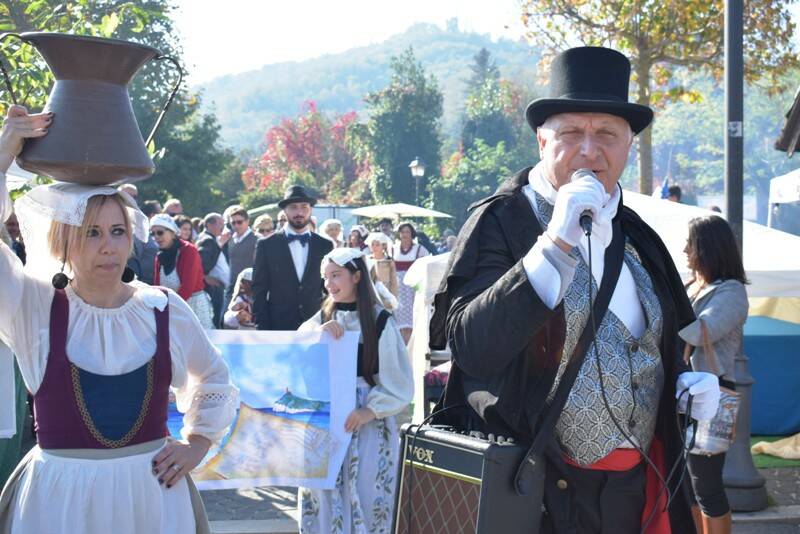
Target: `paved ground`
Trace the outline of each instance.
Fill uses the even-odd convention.
[[[800,468],[775,468],[771,469],[762,469],[758,471],[764,476],[767,482],[767,488],[770,499],[770,503],[781,506],[796,505],[800,505]]]
[[[750,524],[744,525],[734,524],[733,533],[736,534],[796,534],[800,532],[800,522],[793,524]]]
[[[225,490],[205,491],[201,492],[210,521],[251,520],[267,520],[284,519],[296,510],[296,489],[272,487],[242,490]]]
[[[202,492],[203,497],[215,534],[280,534],[297,532],[294,517],[296,506],[296,490],[289,488],[259,488],[252,490],[223,490]],[[771,508],[761,513],[734,516],[734,534],[800,534],[800,468],[760,469],[766,480]]]

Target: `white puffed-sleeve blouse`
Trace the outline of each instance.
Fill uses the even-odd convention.
[[[133,282],[134,295],[118,308],[100,308],[87,304],[69,286],[65,289],[69,302],[69,321],[67,337],[67,356],[75,365],[92,373],[103,375],[118,375],[132,371],[142,366],[156,353],[156,327],[154,309],[162,310],[169,305],[169,329],[172,370],[172,386],[175,390],[178,409],[184,413],[183,436],[201,435],[215,442],[222,438],[234,418],[239,391],[231,384],[227,366],[186,303],[170,289],[165,296],[161,290],[139,282]],[[49,341],[50,310],[55,289],[49,281],[40,280],[25,273],[21,262],[10,248],[0,242],[0,339],[9,346],[16,356],[22,376],[29,391],[35,394],[43,380],[50,348]],[[11,203],[5,184],[4,176],[0,175],[0,221],[5,221],[10,214]]]

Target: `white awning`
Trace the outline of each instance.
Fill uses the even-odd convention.
[[[743,260],[746,273],[751,283],[747,288],[750,297],[800,297],[800,237],[744,220],[743,230]],[[625,205],[633,209],[649,225],[657,232],[667,247],[678,270],[686,280],[690,275],[683,250],[688,236],[688,222],[696,217],[716,214],[705,209],[654,198],[625,190],[623,197]]]
[[[770,180],[769,203],[774,204],[783,203],[800,202],[800,168],[783,175]]]

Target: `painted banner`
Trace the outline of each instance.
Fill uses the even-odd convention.
[[[240,403],[237,415],[228,433],[218,446],[213,446],[204,460],[192,475],[200,489],[223,489],[268,486],[299,486],[324,489],[333,488],[352,436],[344,430],[345,419],[355,407],[358,332],[346,332],[341,340],[334,341],[329,335],[315,332],[249,331],[215,330],[208,332],[210,340],[219,348],[230,370],[231,380],[240,389]],[[183,416],[171,402],[169,416],[169,428],[173,437],[179,440]]]

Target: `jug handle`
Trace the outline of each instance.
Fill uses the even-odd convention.
[[[166,113],[174,99],[181,85],[183,77],[183,71],[177,60],[171,56],[167,55],[160,55],[152,59],[159,61],[165,60],[171,62],[178,72],[178,79],[173,88],[168,98],[165,102],[153,127],[145,142],[145,146],[148,147],[152,141]]]
[[[11,83],[10,77],[7,71],[4,61],[0,60],[0,69],[4,78],[5,84],[14,105],[18,105],[17,99]],[[20,34],[9,32],[0,34],[0,42],[4,41],[9,37],[15,37],[23,40]]]

